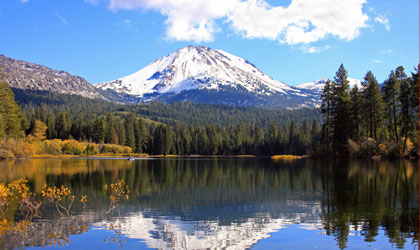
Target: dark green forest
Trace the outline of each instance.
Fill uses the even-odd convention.
[[[368,71],[365,76],[360,89],[356,86],[350,89],[347,72],[342,64],[332,81],[327,81],[321,97],[322,104],[320,109],[275,110],[247,107],[180,102],[165,104],[157,102],[133,104],[119,104],[106,101],[89,99],[78,96],[17,89],[10,90],[4,83],[1,90],[3,96],[0,107],[0,139],[7,136],[22,137],[35,133],[37,120],[47,125],[46,139],[72,139],[89,142],[125,145],[131,147],[135,153],[191,155],[237,155],[248,154],[266,156],[280,154],[327,156],[360,156],[383,155],[387,156],[418,155],[418,92],[418,68],[408,76],[401,65],[391,72],[385,82],[379,84],[372,72]],[[7,106],[14,102],[4,101],[15,98],[21,109]],[[9,124],[2,121],[7,118],[12,119]],[[24,130],[25,134],[18,132]]]

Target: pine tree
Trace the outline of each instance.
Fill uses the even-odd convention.
[[[46,132],[47,138],[47,139],[51,139],[56,138],[57,132],[56,134],[55,125],[55,117],[53,113],[48,113],[47,117],[47,121],[46,123],[48,128]]]
[[[349,91],[349,82],[347,78],[347,71],[342,64],[341,64],[334,78],[335,85],[334,90],[334,95],[331,112],[332,116],[333,138],[334,151],[343,151],[348,139],[351,134],[351,118],[350,109],[351,103]]]
[[[411,103],[412,97],[411,98],[412,90],[410,84],[411,81],[407,77],[402,66],[399,66],[396,70],[396,75],[399,82],[400,87],[400,91],[398,96],[398,100],[400,104],[400,118],[401,122],[402,132],[404,136],[404,140],[402,153],[404,154],[408,137],[408,134],[411,126],[414,112],[412,111],[412,107],[413,107]]]
[[[62,139],[69,139],[71,124],[70,118],[67,112],[63,111],[65,112],[61,112],[56,118],[55,124],[55,128],[57,132],[57,138]]]
[[[351,90],[350,94],[351,104],[351,113],[352,129],[351,138],[355,140],[355,141],[359,141],[360,131],[361,118],[362,110],[362,95],[357,86],[356,84]]]
[[[93,140],[97,143],[104,143],[107,129],[107,127],[105,119],[102,117],[97,119],[96,119],[93,126]]]
[[[8,85],[8,84],[2,81],[1,74],[0,77],[0,138],[7,136],[14,137],[21,137],[24,135],[22,131],[24,128],[24,117],[20,108],[16,102],[15,97],[13,92]]]
[[[216,132],[216,127],[213,125],[208,125],[206,131],[207,129],[207,132],[209,143],[208,153],[211,155],[216,155],[218,151],[219,143],[219,139]]]
[[[364,120],[367,131],[367,136],[377,139],[377,132],[381,125],[383,119],[384,113],[384,105],[379,85],[375,77],[371,71],[369,71],[365,74],[363,85],[364,85],[363,94],[363,100],[362,119]]]
[[[143,153],[147,152],[148,148],[147,146],[148,138],[148,134],[147,129],[142,118],[140,118],[136,127],[136,132],[135,130],[136,138],[136,152],[139,153]]]
[[[279,135],[279,128],[277,124],[273,122],[270,125],[270,126],[266,139],[266,144],[268,147],[268,154],[269,152],[272,156],[273,155],[278,153]]]
[[[134,113],[130,113],[124,120],[125,131],[126,135],[126,140],[125,145],[131,147],[133,151],[134,153],[136,149],[136,143],[135,130],[134,130],[136,122],[136,117]]]
[[[106,117],[106,126],[105,139],[105,143],[116,144],[118,144],[118,136],[115,127],[115,121],[113,115],[110,113],[108,113]]]
[[[314,119],[312,124],[311,131],[311,148],[313,151],[320,142],[321,132],[320,134],[321,130],[319,123],[315,120]]]
[[[119,145],[126,145],[126,132],[124,124],[124,122],[120,120],[117,124],[116,126],[118,138],[119,138]]]
[[[335,87],[335,83],[330,81],[331,80],[327,80],[324,86],[323,91],[321,95],[322,102],[321,106],[321,110],[325,117],[325,123],[323,126],[323,136],[324,134],[323,142],[330,146],[331,130],[331,112],[333,97],[333,91]]]
[[[169,126],[165,126],[163,132],[164,130],[164,144],[163,153],[166,157],[167,154],[173,153],[174,140],[173,135],[172,128]]]
[[[388,117],[389,121],[388,124],[388,128],[393,135],[394,133],[394,139],[397,144],[399,140],[398,131],[398,110],[399,106],[398,101],[398,97],[400,88],[398,79],[395,72],[392,70],[388,78],[384,83],[382,88],[384,101],[386,105],[388,112]]]

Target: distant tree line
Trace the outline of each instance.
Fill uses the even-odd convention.
[[[292,121],[280,127],[277,123],[272,123],[266,131],[257,124],[250,125],[243,123],[233,126],[223,126],[211,124],[207,125],[188,125],[184,123],[178,122],[173,125],[169,125],[139,117],[134,113],[130,112],[122,116],[116,116],[111,113],[88,120],[77,119],[73,121],[66,111],[55,114],[47,111],[45,106],[41,106],[31,115],[27,134],[32,134],[37,120],[47,124],[46,139],[73,139],[98,143],[128,145],[135,153],[161,154],[165,155],[169,154],[188,155],[192,154],[209,155],[227,155],[250,154],[258,155],[291,154],[303,155],[316,147],[320,140],[321,132],[320,123],[315,120],[310,122],[306,119],[300,124],[296,124]]]

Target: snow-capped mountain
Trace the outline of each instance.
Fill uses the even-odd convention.
[[[103,91],[112,91],[119,94],[133,96],[142,101],[158,100],[163,101],[189,101],[205,103],[220,103],[224,104],[282,108],[296,108],[308,106],[312,108],[315,104],[312,100],[308,100],[308,94],[303,91],[271,78],[262,72],[251,63],[246,60],[221,50],[216,50],[202,46],[189,46],[180,49],[165,57],[160,58],[138,71],[125,77],[109,82],[98,84],[97,88]]]

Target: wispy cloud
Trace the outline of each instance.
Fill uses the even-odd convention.
[[[109,8],[113,10],[124,9],[131,10],[138,9],[158,11],[166,17],[166,35],[168,39],[179,41],[193,41],[197,42],[212,41],[215,33],[222,31],[222,27],[218,26],[218,21],[224,22],[235,32],[241,34],[244,38],[251,39],[257,38],[275,40],[285,44],[307,44],[332,37],[349,41],[359,36],[361,28],[367,27],[368,16],[362,9],[367,0],[316,0],[292,0],[289,6],[272,6],[264,0],[158,0],[101,0],[108,2]],[[84,0],[95,4],[98,0]]]
[[[375,20],[375,22],[379,23],[384,25],[386,30],[389,31],[390,31],[391,27],[389,20],[389,19],[382,15],[377,15],[379,16],[376,16],[374,20]]]
[[[129,29],[131,29],[131,21],[127,19],[123,20],[124,24],[126,24]]]
[[[27,0],[18,0],[22,3],[27,3],[29,1]]]
[[[58,19],[64,24],[68,24],[68,21],[56,11],[55,14]]]
[[[329,45],[325,45],[327,46],[318,47],[302,46],[300,49],[305,53],[318,53],[325,50],[329,49],[330,47]]]
[[[392,53],[392,49],[383,49],[378,53],[383,54],[388,54]]]
[[[372,61],[375,63],[383,63],[383,61],[378,59],[373,59]]]
[[[85,0],[83,1],[89,3],[94,4],[98,4],[99,2],[99,0]]]

